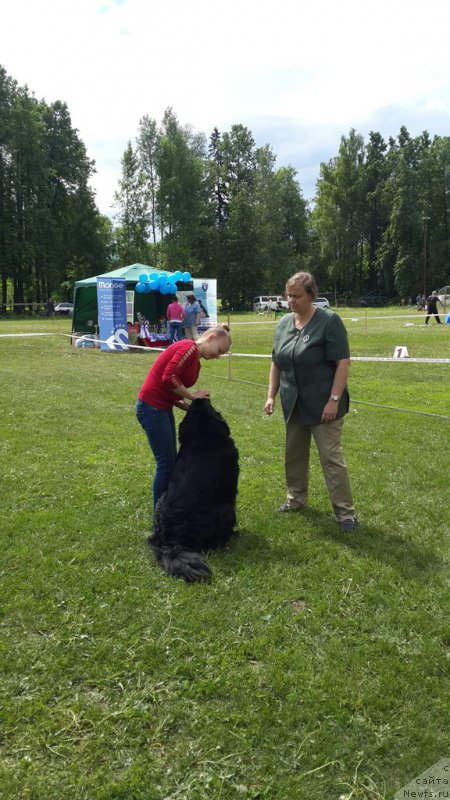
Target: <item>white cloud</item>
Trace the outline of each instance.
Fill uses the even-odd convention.
[[[1,62],[11,76],[48,102],[59,98],[67,102],[73,121],[98,167],[94,183],[101,211],[109,213],[120,170],[120,160],[128,139],[135,139],[140,118],[145,114],[160,120],[166,106],[172,106],[181,121],[209,134],[216,124],[222,131],[235,121],[254,126],[263,142],[268,141],[278,155],[278,165],[286,154],[301,174],[311,173],[312,163],[300,159],[317,154],[316,179],[319,171],[319,148],[310,145],[322,137],[324,147],[352,127],[377,129],[386,108],[399,110],[400,125],[421,120],[431,133],[441,133],[426,124],[427,114],[433,119],[437,112],[450,118],[448,30],[450,26],[450,7],[438,0],[404,2],[400,0],[282,0],[229,0],[227,4],[213,5],[205,0],[165,0],[164,4],[142,0],[17,0],[4,12],[0,36]],[[321,159],[334,156],[338,142]],[[276,130],[277,142],[269,137]],[[383,132],[395,135],[399,129]],[[277,141],[284,143],[278,152]]]

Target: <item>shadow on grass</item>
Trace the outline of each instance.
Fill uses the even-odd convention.
[[[401,534],[388,533],[377,527],[361,522],[355,531],[343,532],[332,517],[328,514],[309,508],[299,515],[299,523],[303,519],[308,523],[309,551],[313,542],[325,538],[352,551],[360,557],[376,560],[390,567],[402,575],[403,579],[423,579],[443,569],[443,561],[437,553],[425,545],[418,545]],[[303,548],[302,540],[292,538],[292,529],[286,530],[287,536],[283,538],[283,532],[277,533],[278,540],[275,544],[251,531],[241,528],[241,534],[231,547],[227,546],[224,556],[233,560],[244,559],[251,553],[252,563],[268,564],[281,560],[291,564],[299,558],[299,549]]]
[[[387,532],[379,527],[361,521],[355,531],[347,532],[342,531],[338,525],[325,514],[310,508],[307,512],[308,518],[314,523],[318,537],[325,537],[341,544],[361,556],[374,559],[391,567],[402,574],[402,577],[414,579],[418,577],[423,577],[442,569],[443,561],[437,553],[425,544],[417,544],[409,539],[405,535]]]

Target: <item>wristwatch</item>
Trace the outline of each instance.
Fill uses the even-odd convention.
[[[338,402],[340,398],[339,395],[337,395],[331,394],[330,397],[331,400]]]

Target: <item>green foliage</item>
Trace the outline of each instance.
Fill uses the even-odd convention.
[[[263,287],[281,292],[287,276],[300,267],[307,250],[306,207],[292,167],[275,171],[275,157],[269,147],[257,149],[251,132],[242,125],[234,125],[222,136],[216,127],[211,135],[207,155],[204,137],[181,125],[170,107],[165,113],[161,126],[145,117],[141,121],[137,149],[143,185],[140,189],[148,199],[152,215],[153,236],[158,224],[160,241],[158,266],[173,270],[184,267],[194,274],[218,278],[222,301],[229,307],[248,308],[254,295]]]
[[[72,281],[127,263],[151,263],[156,269],[188,270],[195,276],[216,278],[224,308],[248,309],[255,294],[282,292],[287,277],[304,267],[313,271],[322,292],[355,300],[368,292],[395,298],[425,294],[450,282],[450,137],[430,137],[426,130],[414,139],[403,125],[396,139],[385,142],[380,133],[372,131],[367,142],[353,129],[340,140],[338,155],[321,164],[313,210],[308,208],[292,165],[276,169],[276,155],[268,144],[258,148],[251,130],[238,122],[222,133],[215,126],[207,143],[205,135],[181,124],[172,108],[167,108],[160,123],[146,115],[141,118],[135,144],[129,142],[122,158],[122,173],[115,199],[117,213],[114,226],[98,213],[89,181],[94,169],[63,102],[38,102],[26,88],[19,87],[0,66],[0,271],[3,305],[11,286],[14,303],[41,302],[50,294],[70,296]]]
[[[348,139],[342,137],[338,157],[321,167],[321,175],[318,185],[317,206],[311,218],[320,240],[322,259],[328,262],[328,275],[331,283],[338,293],[352,293],[360,286],[364,260],[363,252],[365,221],[365,197],[366,189],[365,176],[362,166],[364,162],[364,145],[362,137],[351,130]]]
[[[145,187],[145,200],[149,215],[149,221],[151,232],[152,243],[155,244],[157,239],[158,216],[156,200],[158,187],[158,176],[156,164],[156,154],[158,139],[157,121],[145,116],[140,120],[139,127],[139,133],[137,141],[137,146],[139,154],[139,160],[142,179]]]
[[[89,183],[94,167],[87,157],[84,146],[72,126],[67,106],[59,101],[49,105],[37,100],[8,77],[4,69],[0,67],[0,274],[2,282],[2,304],[6,303],[8,282],[12,283],[14,304],[45,300],[52,292],[55,296],[64,293],[73,269],[81,279],[95,270],[107,267],[108,262],[103,220],[97,210]]]
[[[431,141],[427,131],[413,139],[403,125],[396,141],[391,138],[388,148],[380,134],[371,132],[367,146],[352,129],[347,140],[343,136],[338,157],[321,166],[316,206],[312,214],[314,263],[327,282],[324,286],[347,295],[361,294],[367,290],[390,296],[415,296],[419,290],[425,293],[446,283],[449,266],[449,240],[448,202],[450,171],[450,137],[436,137]]]
[[[140,170],[138,158],[129,141],[127,148],[122,159],[122,177],[115,198],[118,209],[118,226],[116,230],[117,254],[120,264],[141,263],[147,263],[148,247],[149,219],[147,214],[144,184],[144,178]]]
[[[447,457],[445,420],[352,403],[343,439],[361,525],[355,534],[343,534],[333,520],[316,453],[312,453],[310,508],[303,516],[275,514],[284,494],[283,425],[279,408],[271,419],[263,414],[269,361],[234,358],[229,382],[227,359],[203,364],[199,387],[211,389],[213,401],[227,418],[240,452],[241,475],[237,509],[240,535],[226,550],[208,556],[214,572],[211,584],[192,586],[167,578],[155,564],[145,544],[150,527],[152,456],[134,413],[134,400],[154,355],[72,350],[69,337],[0,338],[0,406],[2,581],[0,652],[1,799],[141,800],[334,799],[385,800],[439,757],[445,731],[445,592]],[[447,365],[353,363],[349,388],[355,400],[446,414]],[[389,355],[401,339],[413,355],[441,355],[450,326],[405,328],[395,317],[378,321],[380,311],[348,324],[352,353]],[[231,317],[234,350],[270,354],[274,324],[248,325],[256,316]],[[0,332],[70,332],[68,320],[0,322]]]

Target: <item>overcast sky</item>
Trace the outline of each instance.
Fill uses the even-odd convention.
[[[446,0],[257,0],[230,0],[218,3],[195,0],[14,0],[2,4],[0,35],[0,62],[10,76],[46,102],[65,101],[90,157],[95,160],[97,171],[93,183],[100,212],[112,215],[113,196],[120,176],[120,161],[128,140],[135,141],[141,116],[147,115],[161,121],[165,108],[171,105],[180,122],[208,135],[216,125],[222,133],[238,122],[250,128],[258,145],[270,144],[277,157],[277,166],[294,165],[305,198],[313,198],[320,164],[337,154],[341,135],[354,128],[366,138],[371,129],[396,137],[402,124],[415,136],[425,129],[432,135],[450,135],[450,3]]]

